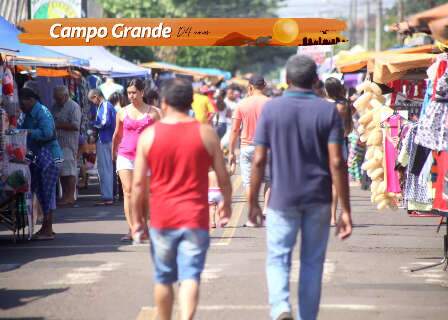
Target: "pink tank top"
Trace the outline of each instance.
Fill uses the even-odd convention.
[[[118,151],[118,155],[119,155],[131,160],[134,160],[136,155],[136,150],[139,137],[145,128],[154,123],[154,119],[150,115],[146,114],[144,118],[136,120],[130,118],[127,113],[123,121],[123,134],[121,142]]]

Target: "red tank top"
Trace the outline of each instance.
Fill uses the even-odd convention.
[[[200,123],[195,121],[173,124],[168,124],[157,122],[154,126],[155,134],[153,143],[148,154],[148,163],[151,173],[150,191],[151,227],[158,229],[198,228],[208,230],[209,226],[208,185],[208,170],[212,163],[212,159],[205,147],[200,135]]]

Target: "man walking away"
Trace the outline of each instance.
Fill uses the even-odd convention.
[[[195,117],[197,121],[204,124],[211,123],[211,119],[212,119],[215,113],[215,108],[211,103],[208,97],[200,92],[200,85],[195,83],[193,101],[191,106],[194,112]]]
[[[286,67],[287,82],[290,88],[281,96],[266,103],[259,120],[255,139],[256,147],[251,178],[250,203],[250,216],[252,221],[257,221],[261,216],[261,210],[258,203],[258,195],[269,149],[272,157],[272,190],[267,212],[267,278],[272,319],[293,319],[289,299],[289,277],[292,253],[298,232],[301,230],[300,271],[298,319],[313,320],[317,318],[320,301],[322,276],[330,225],[330,210],[332,194],[332,181],[337,189],[342,210],[337,226],[337,234],[341,240],[350,236],[352,227],[346,164],[342,154],[343,132],[342,121],[334,104],[317,97],[312,90],[313,83],[318,80],[315,62],[307,56],[295,55],[288,60]]]
[[[233,114],[233,121],[229,147],[229,161],[231,165],[236,163],[235,151],[238,137],[241,139],[240,156],[240,167],[243,185],[246,191],[246,195],[248,198],[249,191],[252,162],[255,150],[255,146],[253,140],[258,119],[261,113],[263,107],[269,98],[264,95],[263,91],[266,85],[264,78],[259,75],[253,75],[249,80],[248,97],[240,101]],[[245,225],[248,227],[254,227],[256,223],[249,218]],[[265,198],[267,199],[267,193],[266,191]]]
[[[51,111],[54,117],[58,141],[61,148],[62,148],[64,161],[63,160],[60,176],[62,188],[62,198],[58,205],[61,206],[73,206],[75,201],[74,194],[75,196],[77,177],[78,173],[77,168],[77,161],[81,119],[81,110],[79,105],[70,98],[67,86],[58,86],[54,88],[53,97],[55,102]]]
[[[151,224],[150,235],[152,257],[154,264],[155,286],[154,290],[155,302],[161,320],[171,319],[174,298],[173,283],[180,282],[179,303],[182,320],[193,319],[199,299],[199,285],[209,243],[208,173],[210,166],[214,169],[225,200],[220,207],[220,222],[223,226],[231,216],[231,185],[217,135],[211,126],[197,122],[187,115],[193,100],[193,90],[190,82],[183,79],[171,79],[166,81],[162,88],[162,110],[165,116],[162,120],[147,128],[140,137],[136,156],[132,190],[132,218],[133,238],[138,239],[146,227],[144,218],[147,214],[143,209],[150,193]],[[149,191],[147,175],[148,169],[151,173]]]
[[[112,139],[115,128],[116,112],[111,103],[105,100],[100,90],[96,89],[91,89],[89,93],[88,97],[91,102],[97,106],[97,111],[93,126],[97,128],[99,133],[96,145],[97,161],[97,165],[100,181],[100,187],[102,196],[102,200],[95,205],[112,205],[114,197],[113,192],[113,166],[111,146],[112,144]]]

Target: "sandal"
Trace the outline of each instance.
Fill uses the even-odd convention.
[[[32,236],[32,240],[40,241],[44,241],[53,240],[55,239],[55,237],[52,233],[52,235],[39,234],[37,233]]]
[[[93,205],[96,206],[109,206],[114,204],[114,202],[112,201],[100,201],[98,202],[97,202]]]
[[[121,238],[120,241],[123,242],[129,242],[133,241],[132,235],[131,234],[127,234]]]

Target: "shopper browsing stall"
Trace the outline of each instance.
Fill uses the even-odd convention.
[[[32,191],[36,193],[42,209],[44,217],[41,229],[33,237],[38,240],[54,240],[54,235],[52,226],[53,218],[53,211],[56,207],[56,187],[59,171],[59,164],[61,163],[62,153],[56,137],[55,125],[53,117],[47,108],[39,103],[39,97],[34,91],[28,88],[24,88],[19,91],[19,100],[22,113],[18,122],[18,128],[27,130],[28,137],[27,142],[28,148],[33,154],[36,157],[30,168],[32,177]]]
[[[97,106],[97,112],[93,124],[99,131],[96,150],[97,156],[97,164],[100,181],[100,186],[102,198],[102,201],[98,202],[97,205],[113,205],[113,173],[112,150],[112,139],[115,128],[115,123],[116,113],[114,108],[111,103],[104,99],[104,97],[100,90],[96,89],[91,89],[88,96],[90,101]]]
[[[58,205],[63,206],[72,206],[75,202],[76,179],[78,174],[77,169],[77,159],[81,120],[81,110],[79,105],[70,98],[67,86],[57,86],[54,90],[53,96],[55,103],[51,110],[55,120],[56,131],[59,144],[62,148],[64,161],[62,165],[61,172],[62,198]]]

